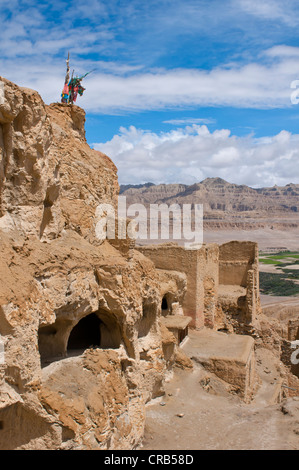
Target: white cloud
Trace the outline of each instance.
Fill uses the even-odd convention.
[[[297,63],[291,58],[284,58],[267,65],[254,63],[240,67],[232,66],[228,69],[219,67],[210,71],[185,69],[169,70],[160,70],[156,72],[142,73],[135,70],[126,75],[118,74],[95,72],[86,79],[86,92],[80,101],[80,105],[90,112],[112,114],[130,111],[137,112],[147,110],[156,110],[182,108],[197,108],[201,106],[223,106],[268,109],[277,107],[284,108],[291,106],[291,93],[290,84],[298,75]],[[63,74],[56,78],[57,89],[55,95],[51,95],[43,84],[48,73],[48,69],[41,70],[40,77],[35,77],[28,70],[20,74],[21,82],[27,77],[26,85],[38,89],[46,99],[56,100],[60,90],[58,90]]]
[[[299,181],[299,135],[293,135],[285,130],[274,136],[265,138],[257,138],[253,136],[239,137],[232,135],[229,130],[222,129],[212,132],[204,125],[193,125],[167,132],[158,134],[133,127],[127,129],[121,128],[119,134],[114,136],[109,142],[94,144],[94,148],[103,152],[110,156],[118,168],[119,179],[122,184],[151,182],[156,183],[181,183],[190,184],[200,181],[205,178],[218,176],[235,183],[248,185],[254,187],[271,186],[275,184],[284,185],[293,182]]]
[[[253,16],[261,19],[270,20],[275,20],[284,23],[289,26],[294,26],[298,25],[298,18],[296,14],[296,0],[285,0],[283,3],[279,0],[235,0],[235,5],[237,5],[247,13]]]
[[[279,46],[274,46],[271,48],[265,51],[265,55],[269,56],[270,57],[276,57],[285,58],[289,57],[294,58],[298,58],[299,54],[299,47],[290,46],[286,45],[277,45]]]
[[[255,61],[244,65],[234,62],[206,70],[198,68],[156,69],[146,67],[147,58],[145,53],[141,56],[138,39],[147,40],[150,46],[155,41],[154,51],[166,48],[165,62],[169,49],[177,47],[177,41],[181,41],[180,34],[191,34],[189,30],[190,19],[194,18],[196,30],[204,23],[207,37],[215,31],[220,36],[233,23],[241,10],[247,14],[268,18],[298,18],[293,9],[294,2],[288,0],[283,4],[276,1],[230,0],[230,8],[216,8],[206,1],[199,7],[197,0],[178,1],[170,16],[168,6],[172,3],[166,0],[150,2],[127,2],[120,11],[118,1],[106,2],[88,0],[82,5],[72,2],[57,1],[38,5],[34,1],[19,2],[15,0],[5,3],[5,7],[0,12],[0,74],[20,85],[37,89],[47,103],[59,100],[64,77],[64,57],[70,49],[72,65],[78,73],[96,69],[86,80],[86,92],[79,104],[90,112],[112,114],[133,111],[157,110],[176,108],[195,108],[201,106],[227,106],[257,108],[290,107],[290,84],[298,75],[297,62],[293,59],[299,56],[299,48],[283,45],[268,48],[263,56],[259,50]],[[123,57],[131,57],[135,46],[139,51],[138,61],[119,61],[119,52],[126,53]],[[199,123],[193,120],[172,125]],[[237,25],[243,30],[245,18]],[[173,37],[173,45],[167,42],[168,37]],[[156,55],[149,46],[149,54]],[[272,63],[261,63],[265,58]],[[6,8],[10,9],[10,15],[5,13]],[[181,21],[185,28],[180,30]],[[221,19],[227,19],[221,26]],[[157,48],[157,36],[160,40]],[[200,122],[209,124],[208,120]],[[262,38],[262,32],[257,38]]]
[[[181,119],[174,119],[163,121],[163,123],[168,124],[179,126],[183,125],[198,124],[211,124],[216,122],[215,119],[211,118],[185,118]]]

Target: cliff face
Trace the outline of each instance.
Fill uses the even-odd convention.
[[[118,190],[116,168],[109,158],[99,152],[90,149],[85,139],[85,114],[82,109],[59,104],[45,106],[37,92],[21,88],[1,78],[5,85],[5,101],[0,107],[0,212],[1,216],[0,227],[5,230],[17,229],[28,235],[34,235],[43,240],[56,239],[65,228],[77,231],[85,238],[89,236],[92,228],[96,206],[102,202],[114,203]]]
[[[117,249],[107,242],[99,242],[95,236],[95,208],[104,201],[115,206],[118,189],[116,168],[108,157],[89,148],[86,142],[84,129],[85,115],[81,108],[59,104],[45,106],[37,92],[20,88],[2,78],[4,85],[5,101],[0,106],[0,308],[0,339],[4,349],[4,360],[0,364],[0,449],[132,449],[143,436],[145,402],[161,393],[167,364],[164,358],[158,316],[161,303],[158,276],[153,263],[130,247]]]

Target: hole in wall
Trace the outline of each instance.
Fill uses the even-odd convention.
[[[162,300],[161,307],[162,310],[168,310],[168,304],[166,296],[164,296]]]
[[[87,349],[92,346],[95,347],[100,347],[101,341],[101,324],[102,322],[98,316],[94,313],[93,313],[81,319],[77,324],[72,330],[69,337],[68,341],[67,350]]]
[[[165,293],[163,297],[161,303],[161,312],[162,316],[172,315],[172,304],[174,300],[174,297],[172,293]]]

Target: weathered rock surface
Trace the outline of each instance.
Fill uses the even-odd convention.
[[[26,235],[36,235],[39,239],[46,240],[57,238],[67,228],[77,231],[85,238],[91,235],[95,211],[98,204],[104,202],[115,203],[118,190],[116,168],[109,158],[99,152],[90,149],[85,139],[85,112],[76,106],[70,107],[59,104],[45,106],[37,92],[21,88],[1,78],[5,85],[5,102],[0,108],[0,121],[1,125],[0,138],[0,227],[6,231],[14,228]]]
[[[165,373],[169,362],[175,361],[175,344],[169,359],[164,357],[159,318],[161,303],[159,286],[160,278],[152,262],[124,242],[112,245],[95,237],[96,209],[101,202],[116,207],[118,190],[116,167],[107,156],[90,148],[85,139],[85,112],[76,106],[57,104],[46,106],[36,91],[20,88],[2,78],[6,100],[0,106],[0,232],[1,242],[0,273],[0,338],[4,348],[4,363],[0,363],[0,449],[130,449],[136,446],[143,435],[145,402],[162,393]]]

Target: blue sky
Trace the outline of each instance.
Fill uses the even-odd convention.
[[[299,78],[299,45],[298,41],[299,5],[296,0],[147,0],[106,0],[64,1],[0,0],[0,74],[20,85],[37,89],[47,104],[59,100],[65,72],[65,60],[68,50],[71,55],[71,67],[80,73],[95,69],[85,80],[86,92],[77,102],[87,112],[86,135],[90,145],[108,154],[117,165],[120,183],[192,183],[208,177],[219,176],[236,183],[257,186],[283,185],[291,182],[299,183],[299,137],[298,133],[299,105],[291,102],[291,83]]]

